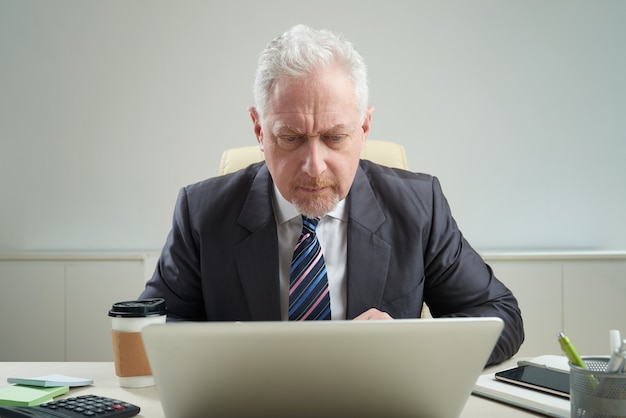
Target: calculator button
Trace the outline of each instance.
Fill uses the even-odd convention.
[[[56,401],[52,401],[39,405],[38,408],[46,409],[51,411],[55,409],[55,416],[71,418],[86,417],[115,418],[118,417],[132,417],[138,414],[141,410],[136,406],[125,401],[110,398],[91,395],[83,395],[75,397],[69,398]]]

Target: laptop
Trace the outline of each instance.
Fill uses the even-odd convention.
[[[503,328],[502,320],[497,318],[443,318],[433,319],[362,321],[248,322],[203,322],[171,323],[146,326],[141,333],[166,418],[231,417],[314,417],[318,418],[337,417],[416,417],[447,418],[459,416]]]

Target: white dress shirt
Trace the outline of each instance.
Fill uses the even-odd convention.
[[[316,229],[317,234],[326,264],[331,304],[331,319],[336,320],[346,319],[345,309],[347,301],[346,278],[347,254],[347,223],[348,215],[344,199],[338,203],[335,209],[322,217]],[[274,185],[274,196],[273,200],[277,229],[279,252],[279,268],[281,311],[283,320],[288,320],[289,289],[291,260],[296,243],[302,231],[301,215],[297,212],[294,206],[283,197]]]

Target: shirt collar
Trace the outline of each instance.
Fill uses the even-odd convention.
[[[276,221],[279,225],[295,218],[300,217],[300,213],[296,209],[293,204],[286,200],[281,194],[275,184],[273,186],[273,197]],[[325,215],[344,221],[347,221],[348,216],[345,198],[338,203],[334,209]]]

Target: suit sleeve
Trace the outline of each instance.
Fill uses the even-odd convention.
[[[447,202],[441,190],[438,180],[433,178],[433,218],[425,255],[425,273],[426,277],[425,300],[434,317],[500,317],[504,322],[504,328],[489,359],[487,364],[495,364],[512,357],[519,349],[524,339],[523,322],[517,300],[512,293],[501,281],[496,278],[492,270],[464,238],[452,216]]]
[[[168,321],[191,320],[206,320],[201,285],[199,253],[196,234],[194,234],[190,219],[187,192],[184,187],[179,193],[174,212],[172,228],[167,238],[152,278],[148,282],[140,298],[148,298],[161,297],[167,299]]]

